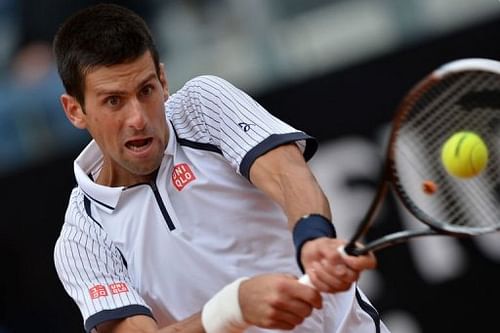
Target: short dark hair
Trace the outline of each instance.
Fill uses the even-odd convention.
[[[84,103],[84,88],[85,76],[89,71],[98,66],[108,66],[135,61],[149,49],[159,76],[160,72],[159,55],[150,30],[145,21],[136,13],[124,7],[114,4],[99,4],[81,10],[69,17],[61,26],[55,36],[53,43],[53,50],[56,58],[58,71],[67,93],[75,98],[83,107]]]

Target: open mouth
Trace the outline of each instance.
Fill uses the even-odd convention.
[[[131,150],[136,152],[141,151],[147,148],[151,144],[152,140],[152,138],[148,138],[144,139],[132,140],[125,143],[126,147]]]

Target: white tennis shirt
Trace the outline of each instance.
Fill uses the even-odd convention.
[[[74,169],[77,185],[72,192],[61,233],[55,247],[55,263],[58,274],[66,290],[78,305],[85,323],[85,329],[89,332],[99,323],[136,314],[151,315],[162,326],[185,318],[201,310],[205,302],[225,285],[239,277],[271,272],[285,272],[300,276],[294,255],[295,251],[285,215],[279,206],[248,181],[250,166],[258,156],[283,143],[295,142],[308,160],[316,149],[315,140],[272,116],[248,95],[216,76],[201,76],[191,80],[165,103],[170,135],[157,176],[152,182],[126,187],[107,187],[94,183],[102,164],[102,154],[93,140],[75,160]],[[376,332],[377,325],[385,329],[376,312],[359,290],[353,288],[347,292],[325,296],[324,310],[317,311],[293,332]],[[266,332],[261,329],[251,328],[247,332]]]

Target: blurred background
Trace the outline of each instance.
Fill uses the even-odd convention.
[[[349,237],[373,196],[383,154],[383,143],[394,109],[410,87],[436,67],[451,60],[467,57],[484,57],[500,60],[500,0],[183,0],[176,1],[113,1],[135,10],[145,18],[154,32],[173,92],[194,75],[213,74],[223,77],[247,92],[278,117],[318,138],[321,148],[310,164],[330,199],[340,236]],[[51,40],[59,24],[74,11],[98,1],[71,0],[0,0],[0,187],[2,191],[0,233],[0,259],[2,263],[0,278],[0,333],[29,332],[83,332],[82,321],[77,308],[62,289],[53,268],[52,251],[61,226],[70,190],[75,185],[71,163],[90,138],[85,132],[72,128],[62,112],[58,99],[63,90],[56,73],[51,52]],[[500,234],[459,241],[441,237],[417,240],[379,253],[379,269],[363,275],[360,283],[392,331],[405,333],[490,331],[496,324],[496,310],[488,306],[500,291]],[[385,206],[373,230],[373,236],[402,228],[419,226],[400,207],[398,202],[391,200]]]

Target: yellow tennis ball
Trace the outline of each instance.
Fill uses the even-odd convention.
[[[463,178],[470,178],[476,176],[486,167],[488,160],[488,150],[486,145],[480,136],[470,131],[462,131],[454,134],[445,142],[442,148],[441,155],[442,164],[448,173],[456,177]]]

